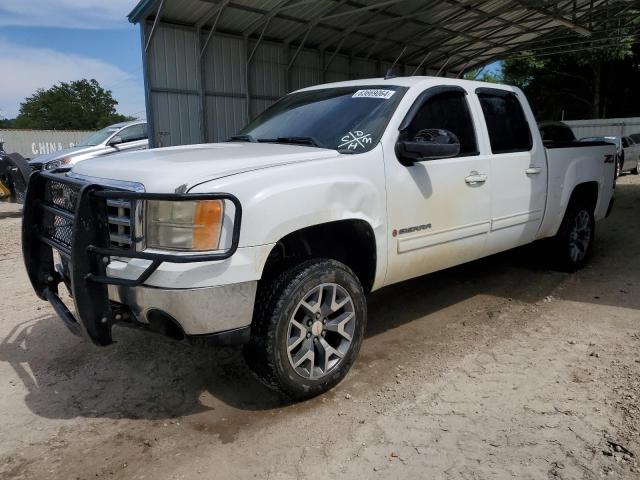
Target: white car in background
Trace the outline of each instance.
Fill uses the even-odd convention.
[[[29,164],[33,170],[51,170],[68,165],[72,165],[84,160],[115,153],[148,149],[147,122],[137,120],[110,125],[90,135],[74,147],[38,156],[31,160]]]
[[[640,159],[640,143],[635,142],[630,136],[623,136],[622,138],[623,160],[622,171],[629,171],[632,173],[637,175],[639,173]]]

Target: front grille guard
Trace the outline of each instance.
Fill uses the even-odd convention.
[[[30,178],[23,211],[22,244],[24,261],[32,286],[41,299],[49,301],[67,326],[75,334],[85,334],[97,345],[107,345],[112,343],[111,326],[119,320],[113,304],[108,300],[108,284],[130,287],[142,285],[163,262],[176,263],[188,263],[224,260],[232,256],[238,248],[242,211],[240,201],[234,196],[226,193],[206,194],[168,194],[122,191],[72,178],[60,172],[33,172]],[[127,249],[111,247],[108,224],[107,199],[184,201],[203,200],[227,200],[233,203],[235,208],[231,245],[227,250],[208,253],[177,255],[178,254],[136,251],[134,245]],[[151,260],[149,265],[135,280],[107,276],[106,269],[110,256]],[[58,296],[58,285],[64,280],[54,265],[53,248],[68,260],[70,288],[80,322],[71,313]],[[47,182],[57,182],[69,186],[78,192],[73,213],[54,203],[48,202]],[[72,224],[70,246],[62,242],[55,236],[47,235],[45,219],[47,215],[63,219]]]

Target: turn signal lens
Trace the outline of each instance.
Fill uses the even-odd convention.
[[[194,216],[193,233],[193,250],[214,250],[218,248],[221,230],[223,215],[223,203],[219,200],[208,200],[197,202]]]
[[[153,248],[179,250],[205,251],[218,249],[221,235],[224,212],[224,202],[220,200],[182,201],[154,201],[147,201],[146,236],[147,246]]]

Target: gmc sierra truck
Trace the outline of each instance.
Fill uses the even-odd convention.
[[[49,302],[71,331],[99,345],[112,344],[112,326],[122,324],[160,332],[177,339],[222,345],[243,344],[248,364],[264,382],[299,400],[331,389],[347,374],[362,344],[367,318],[366,294],[395,283],[547,238],[556,262],[565,270],[576,270],[585,263],[594,241],[595,223],[608,215],[613,199],[615,146],[604,143],[563,142],[543,144],[532,112],[521,90],[508,86],[443,78],[410,77],[358,80],[315,86],[288,94],[265,111],[227,142],[156,149],[112,155],[109,161],[87,160],[65,169],[36,172],[30,178],[23,219],[23,253],[28,274],[38,297]],[[67,307],[58,293],[61,282],[67,285],[75,307]]]

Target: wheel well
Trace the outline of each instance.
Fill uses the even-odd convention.
[[[592,212],[594,211],[597,203],[598,195],[598,183],[594,181],[595,182],[587,182],[576,185],[572,193],[569,203],[570,205],[576,202],[584,202],[588,206],[589,206]]]
[[[340,261],[352,269],[360,281],[365,292],[369,292],[373,285],[375,275],[377,258],[375,238],[373,230],[367,222],[362,220],[341,220],[308,227],[291,233],[279,240],[270,253],[263,271],[262,279],[268,278],[288,267],[305,259],[316,257],[329,258]]]

